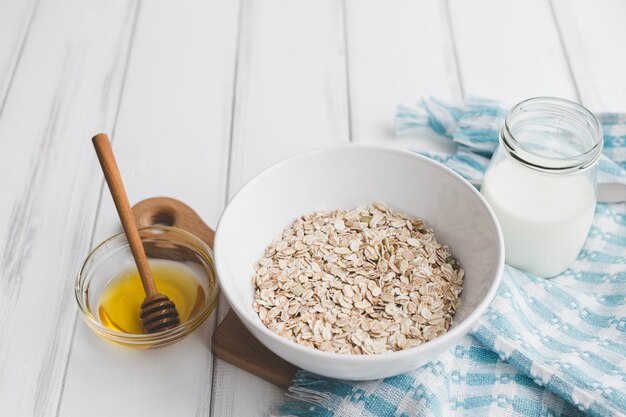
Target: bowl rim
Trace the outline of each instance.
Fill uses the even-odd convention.
[[[317,356],[321,359],[340,360],[350,363],[369,363],[373,360],[381,361],[406,358],[428,353],[446,346],[469,332],[474,324],[487,308],[494,297],[501,280],[504,264],[504,241],[500,225],[492,209],[478,190],[459,174],[442,164],[434,160],[415,152],[378,145],[347,143],[336,145],[330,145],[298,153],[282,160],[264,169],[255,175],[240,187],[224,209],[217,224],[213,250],[218,279],[220,287],[230,306],[247,327],[251,326],[279,344],[291,347],[298,352]],[[246,314],[230,292],[228,284],[224,284],[223,277],[228,276],[224,272],[226,268],[220,260],[220,256],[223,231],[222,226],[232,204],[237,201],[243,191],[252,186],[270,172],[277,170],[296,159],[320,155],[325,153],[343,151],[347,149],[390,153],[401,156],[411,158],[422,163],[430,164],[444,174],[452,177],[464,187],[470,190],[486,210],[495,227],[498,245],[497,250],[498,254],[497,265],[495,275],[489,288],[472,312],[456,326],[442,335],[420,345],[404,350],[371,355],[356,355],[324,351],[311,347],[304,346],[284,338],[271,331],[260,322],[249,320]],[[258,340],[265,345],[264,340]]]

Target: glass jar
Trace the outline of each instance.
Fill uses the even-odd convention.
[[[541,277],[551,277],[563,272],[576,258],[586,239],[593,219],[596,201],[596,166],[602,150],[602,135],[600,122],[590,111],[578,104],[567,100],[549,97],[537,97],[520,102],[509,111],[500,130],[499,145],[486,172],[481,192],[492,208],[501,226],[505,242],[506,263]]]

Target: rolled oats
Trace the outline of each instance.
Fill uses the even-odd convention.
[[[253,281],[255,292],[253,307],[262,321],[269,329],[283,337],[303,345],[326,351],[353,354],[374,354],[411,348],[433,339],[447,331],[460,302],[464,272],[452,257],[448,247],[437,242],[433,231],[419,219],[413,219],[393,211],[382,201],[352,210],[336,210],[303,215],[274,239],[256,265]]]

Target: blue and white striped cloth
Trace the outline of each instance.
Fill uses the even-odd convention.
[[[445,416],[626,416],[626,203],[598,204],[593,225],[585,245],[576,262],[566,272],[550,280],[541,279],[507,266],[496,297],[472,333],[435,361],[410,373],[378,381],[354,382],[328,379],[303,371],[298,373],[290,390],[292,400],[281,406],[280,415],[321,417],[420,416],[434,417]],[[409,133],[428,128],[457,142],[460,150],[454,155],[429,155],[471,179],[481,179],[491,155],[497,146],[498,132],[505,110],[495,102],[474,98],[462,107],[449,106],[434,99],[427,99],[415,107],[399,107],[396,119],[398,133]],[[601,114],[604,131],[604,157],[601,162],[599,180],[626,182],[626,114]]]

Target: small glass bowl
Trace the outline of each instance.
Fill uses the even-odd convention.
[[[187,270],[191,269],[205,293],[205,304],[195,315],[172,329],[150,334],[131,334],[115,331],[102,324],[97,313],[98,303],[107,284],[120,272],[134,267],[134,262],[127,239],[123,233],[115,235],[98,245],[88,256],[80,269],[75,285],[75,295],[84,320],[98,335],[112,342],[135,348],[149,348],[161,346],[176,342],[198,327],[213,311],[217,302],[218,288],[212,250],[197,237],[181,229],[160,225],[140,229],[139,233],[149,261],[163,259],[183,264]]]

